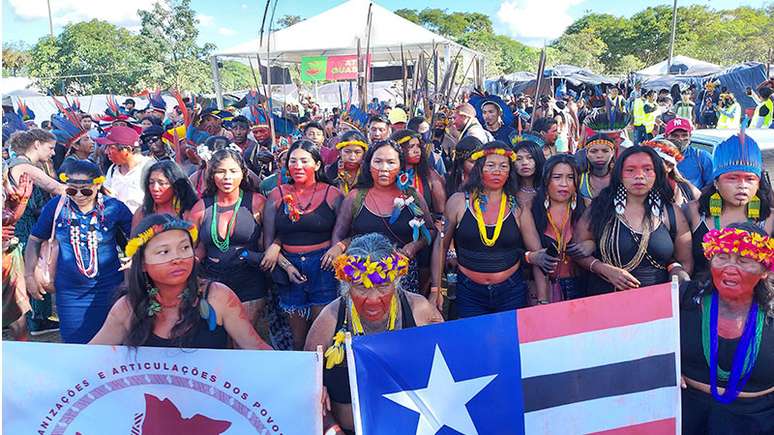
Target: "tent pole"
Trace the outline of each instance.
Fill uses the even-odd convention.
[[[210,62],[212,71],[214,87],[215,92],[216,96],[216,100],[218,109],[223,109],[223,95],[220,80],[220,76],[219,72],[217,56],[213,55],[214,56],[210,56]]]
[[[673,3],[672,18],[671,33],[669,49],[669,56],[667,62],[667,74],[670,74],[672,64],[672,60],[674,53],[674,46],[676,29],[677,15],[677,0],[674,0]]]

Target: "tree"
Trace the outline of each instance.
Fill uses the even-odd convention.
[[[138,81],[146,71],[139,43],[139,37],[124,29],[103,21],[93,20],[67,25],[57,38],[44,37],[31,49],[29,67],[29,72],[42,91],[59,93],[70,92],[83,94],[106,93],[126,93],[136,89]]]
[[[276,22],[280,29],[288,27],[303,21],[302,17],[295,15],[285,15],[280,18]]]
[[[188,0],[163,0],[164,4],[157,2],[150,11],[138,10],[141,20],[140,34],[147,58],[152,65],[150,73],[145,76],[142,84],[147,87],[160,87],[166,89],[177,89],[195,92],[211,92],[213,88],[208,57],[215,48],[214,44],[208,43],[201,47],[195,43],[198,36],[198,22]]]
[[[255,80],[252,74],[250,67],[239,62],[233,61],[224,61],[220,70],[220,74],[221,86],[224,92],[248,89],[256,87]],[[261,80],[259,76],[257,80]],[[255,74],[258,74],[257,69]]]
[[[568,64],[586,68],[596,72],[604,72],[604,66],[599,59],[607,50],[606,44],[590,30],[585,30],[578,33],[562,35],[558,40],[551,45],[552,50],[547,58],[548,65]]]
[[[3,66],[2,71],[3,76],[15,76],[20,74],[25,70],[31,59],[30,50],[29,46],[22,42],[15,43],[4,43],[2,49],[2,62]]]

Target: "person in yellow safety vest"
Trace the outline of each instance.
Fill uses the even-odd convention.
[[[719,129],[729,129],[738,130],[740,126],[742,110],[740,105],[736,101],[732,93],[721,94],[718,110],[718,120],[716,128]]]
[[[645,140],[652,138],[655,126],[658,106],[655,101],[656,92],[653,90],[647,90],[642,97],[635,99],[632,106],[633,124],[634,128],[633,141],[635,145]]]
[[[773,88],[763,87],[759,93],[762,99],[762,100],[756,107],[751,121],[750,126],[754,128],[770,128],[774,119],[773,115],[774,113],[774,100],[772,100],[772,95],[774,92]]]

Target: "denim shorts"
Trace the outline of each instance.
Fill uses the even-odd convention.
[[[527,307],[527,288],[526,281],[522,278],[521,268],[507,279],[499,284],[483,285],[473,281],[462,273],[458,271],[458,278],[456,290],[456,304],[459,317],[463,318],[506,311]]]
[[[328,248],[301,254],[290,253],[283,251],[283,255],[307,280],[301,284],[291,283],[285,286],[276,285],[281,309],[290,314],[296,313],[308,318],[311,306],[323,306],[333,301],[338,295],[338,284],[333,271],[321,270],[321,260]]]

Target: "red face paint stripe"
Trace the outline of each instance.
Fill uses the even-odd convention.
[[[641,323],[672,317],[671,298],[671,283],[659,285],[564,302],[532,307],[518,310],[517,316],[519,343],[526,343],[564,336]],[[573,318],[574,322],[563,322],[569,315]],[[545,322],[546,318],[556,319],[556,322]]]

